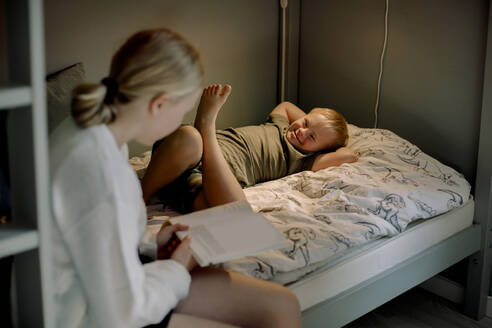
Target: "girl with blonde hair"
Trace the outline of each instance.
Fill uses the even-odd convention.
[[[138,255],[138,244],[146,226],[146,215],[139,180],[120,151],[131,139],[150,146],[155,141],[172,133],[179,125],[185,113],[190,110],[201,92],[203,73],[198,54],[182,37],[167,29],[157,29],[138,32],[129,38],[113,57],[109,76],[100,83],[82,84],[73,91],[72,116],[61,124],[50,137],[50,159],[52,188],[53,236],[55,282],[56,324],[60,327],[138,327],[159,323],[164,326],[171,310],[244,327],[300,327],[300,313],[298,301],[294,294],[284,287],[238,274],[211,268],[198,269],[190,251],[190,239],[180,242],[173,236],[175,231],[188,229],[181,225],[164,226],[157,236],[158,260],[142,265]],[[212,148],[206,150],[207,156],[223,156]],[[202,110],[201,115],[205,118],[210,114]]]

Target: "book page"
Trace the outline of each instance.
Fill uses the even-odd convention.
[[[191,227],[195,225],[203,224],[206,222],[219,221],[225,219],[230,218],[230,213],[253,213],[250,204],[246,201],[240,201],[214,207],[199,211],[184,215],[170,218],[172,224],[180,223]]]
[[[201,266],[218,263],[272,249],[276,249],[286,247],[290,245],[281,232],[275,229],[270,222],[261,215],[253,212],[247,202],[238,202],[221,206],[197,212],[184,216],[170,219],[172,223],[182,223],[190,226],[189,230],[176,233],[182,239],[186,234],[191,234],[191,247],[196,259]],[[207,216],[212,214],[214,217]]]

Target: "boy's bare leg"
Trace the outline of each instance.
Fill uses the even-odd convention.
[[[200,134],[193,126],[182,126],[163,140],[154,153],[148,166],[145,174],[141,182],[144,201],[147,202],[154,193],[164,186],[172,182],[182,174],[187,169],[194,167],[200,161],[202,154],[202,142]]]
[[[192,210],[195,211],[197,211],[209,208],[210,207],[205,197],[203,189],[197,194],[197,195],[193,202],[192,206]]]
[[[218,112],[227,99],[231,92],[231,86],[212,85],[204,89],[198,109],[195,121],[195,126],[202,136],[203,144],[203,154],[202,158],[203,174],[203,195],[206,202],[211,207],[245,199],[246,198],[242,189],[224,158],[216,138],[216,120]]]
[[[285,287],[269,282],[260,280],[236,273],[213,268],[201,268],[191,272],[192,276],[192,281],[188,297],[179,303],[174,312],[187,314],[223,322],[241,327],[266,327],[273,328],[277,327],[288,328],[301,327],[301,319],[299,303],[295,295]]]

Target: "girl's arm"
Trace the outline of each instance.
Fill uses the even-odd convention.
[[[271,113],[272,114],[279,114],[285,116],[289,121],[289,123],[291,123],[302,117],[306,115],[306,113],[298,107],[295,105],[289,102],[282,102],[282,103],[275,107]]]
[[[129,204],[123,203],[120,197],[110,195],[81,216],[63,210],[59,211],[57,217],[70,217],[79,219],[64,233],[63,240],[67,243],[56,247],[66,247],[76,272],[80,287],[89,305],[91,323],[99,327],[141,327],[158,322],[183,299],[187,296],[191,279],[186,267],[174,260],[155,261],[142,266],[136,252],[140,235],[133,229],[136,225],[135,208]],[[67,199],[56,194],[61,192],[73,191],[73,188],[56,188],[53,200],[58,202]]]
[[[338,166],[344,163],[351,163],[357,161],[358,157],[353,151],[346,147],[341,147],[334,152],[326,153],[318,155],[314,161],[313,165],[311,170],[315,172],[325,168],[334,166]]]

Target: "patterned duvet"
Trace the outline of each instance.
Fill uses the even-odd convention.
[[[357,162],[329,168],[316,172],[306,171],[244,189],[253,209],[263,214],[291,242],[287,249],[269,251],[224,263],[224,268],[259,278],[286,283],[294,280],[331,260],[380,238],[393,236],[405,230],[410,222],[420,219],[426,219],[446,212],[463,205],[470,196],[470,185],[462,175],[422,152],[419,148],[388,130],[378,129],[364,129],[349,124],[349,146],[360,156]],[[145,159],[136,157],[129,161],[141,176],[150,156],[150,151]],[[251,242],[255,243],[255,236],[251,236]],[[294,275],[285,273],[298,272]]]
[[[270,251],[224,263],[224,268],[263,279],[279,280],[285,283],[290,282],[276,277],[295,270],[304,273],[311,271],[303,268],[315,268],[329,259],[333,259],[351,249],[360,247],[376,239],[393,236],[405,230],[409,223],[416,220],[429,218],[446,212],[463,205],[469,198],[470,186],[461,174],[423,153],[419,148],[388,130],[378,129],[364,129],[349,125],[350,140],[348,146],[360,156],[357,162],[314,172],[306,171],[245,189],[246,196],[254,209],[262,214],[290,240],[291,246],[287,249]]]

